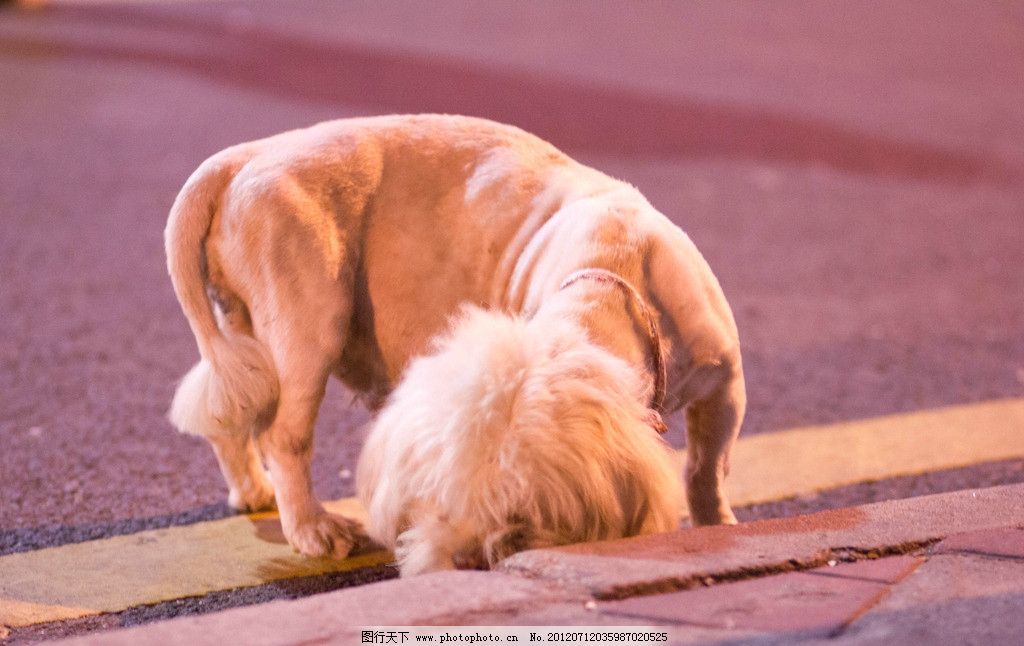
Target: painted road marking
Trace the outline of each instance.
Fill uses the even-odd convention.
[[[302,576],[355,570],[391,561],[387,552],[375,552],[339,561],[298,557],[285,543],[275,514],[256,514],[144,532],[0,557],[0,625],[22,626],[123,610],[132,607]],[[734,506],[772,501],[855,483],[1024,457],[1024,399],[1009,399],[741,438],[735,449],[729,487]],[[331,511],[362,519],[366,515],[354,499],[327,503]]]
[[[276,513],[263,513],[154,530],[0,557],[0,625],[16,627],[118,611],[136,606],[201,595],[216,591],[253,586],[284,579],[371,567],[392,561],[390,553],[377,551],[342,560],[305,558],[293,552],[284,539]],[[357,501],[348,499],[326,504],[331,511],[362,520],[366,517]]]
[[[902,476],[915,475],[995,461],[1024,457],[1024,399],[1017,398],[927,410],[844,423],[796,429],[741,439],[733,450],[732,473],[727,481],[727,489],[734,507],[774,501],[848,485]]]

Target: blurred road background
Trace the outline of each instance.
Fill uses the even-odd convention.
[[[633,183],[693,238],[719,277],[735,312],[744,345],[750,404],[744,435],[1024,394],[1024,11],[1014,2],[656,2],[452,1],[414,2],[247,1],[243,2],[54,2],[37,10],[0,3],[0,553],[227,514],[225,488],[206,443],[176,434],[163,417],[175,384],[198,356],[166,276],[161,235],[169,206],[184,180],[205,157],[228,145],[342,116],[427,111],[471,114],[513,123],[544,137],[585,163]],[[351,477],[367,416],[335,383],[318,419],[315,472],[318,493],[326,499],[352,495]],[[868,485],[815,505],[1024,480],[1024,461],[1014,460],[930,476]],[[758,515],[794,513],[805,502],[778,503]]]

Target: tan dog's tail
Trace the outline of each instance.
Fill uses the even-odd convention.
[[[165,246],[169,272],[175,292],[196,339],[202,359],[184,377],[175,394],[168,416],[173,425],[183,432],[211,436],[250,430],[260,416],[270,413],[278,398],[278,380],[268,348],[253,337],[235,330],[222,330],[218,325],[207,293],[208,273],[205,245],[220,195],[236,171],[236,165],[218,155],[201,165],[185,184],[171,209],[165,232]]]

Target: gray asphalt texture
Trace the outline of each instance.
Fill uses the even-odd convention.
[[[1024,394],[1024,11],[1011,4],[905,2],[894,8],[868,3],[779,2],[770,15],[742,4],[642,3],[624,15],[616,2],[556,3],[348,3],[295,1],[59,6],[37,11],[0,7],[0,553],[224,516],[225,488],[206,443],[176,434],[164,418],[174,385],[198,356],[163,269],[162,229],[175,192],[203,158],[228,145],[330,118],[381,113],[431,111],[472,114],[515,123],[552,141],[580,160],[633,183],[695,239],[722,283],[740,327],[749,392],[746,434]],[[335,383],[318,419],[314,476],[319,496],[351,496],[353,483],[338,473],[354,467],[368,415]],[[914,492],[978,486],[996,477],[986,467],[915,480]],[[900,496],[905,485],[886,483],[824,500],[831,504]],[[1003,481],[1024,481],[1020,461],[993,466]],[[764,507],[777,516],[807,509],[806,500]]]

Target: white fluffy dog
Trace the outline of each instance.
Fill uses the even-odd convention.
[[[721,487],[746,402],[736,325],[717,281],[689,238],[649,204],[635,188],[575,162],[549,144],[514,127],[466,117],[423,115],[339,120],[232,147],[206,160],[184,186],[170,212],[165,238],[171,281],[198,344],[201,360],[184,378],[171,405],[170,419],[179,429],[209,438],[228,484],[230,504],[244,510],[278,506],[285,535],[295,549],[312,556],[348,554],[358,530],[355,522],[328,514],[312,493],[310,462],[314,422],[330,375],[335,374],[374,408],[401,383],[408,367],[466,304],[530,319],[527,323],[470,313],[432,358],[423,359],[375,429],[372,444],[387,441],[388,419],[395,419],[396,452],[428,455],[435,444],[440,458],[463,461],[426,474],[419,464],[379,467],[402,460],[375,450],[365,461],[363,485],[383,537],[396,537],[422,516],[421,533],[453,530],[452,537],[403,551],[410,570],[437,566],[452,558],[480,556],[489,562],[517,544],[513,527],[524,523],[523,545],[543,544],[555,530],[560,536],[584,538],[668,527],[666,507],[675,489],[664,481],[665,462],[647,427],[637,427],[637,410],[668,412],[687,406],[686,498],[695,524],[736,522]],[[431,510],[426,502],[401,512],[403,478],[434,478],[424,500],[443,505],[444,480],[455,466],[481,476],[462,480],[480,487],[485,474],[502,473],[505,480],[487,483],[486,506],[453,521],[457,507]],[[506,359],[519,367],[532,383],[544,383],[548,393],[516,389],[526,403],[503,411],[508,391],[487,385]],[[544,437],[565,472],[546,474],[542,447],[523,452],[514,449],[519,432]],[[478,422],[486,437],[502,436],[495,445],[460,446],[475,436],[443,425],[459,420]],[[472,357],[438,362],[463,346],[476,348]],[[542,364],[537,357],[560,344],[572,348]],[[550,504],[501,514],[530,499]],[[412,408],[439,425],[406,419]],[[516,464],[491,464],[492,456],[515,456]],[[423,373],[450,373],[446,385]]]
[[[435,351],[412,362],[403,379],[374,424],[363,451],[357,473],[360,495],[369,513],[371,536],[396,552],[403,576],[458,566],[492,565],[506,556],[522,549],[672,530],[678,525],[682,501],[682,483],[667,446],[651,425],[650,410],[641,403],[646,387],[633,367],[587,339],[586,332],[565,318],[538,315],[528,321],[471,307],[458,317],[451,333],[438,340]]]

